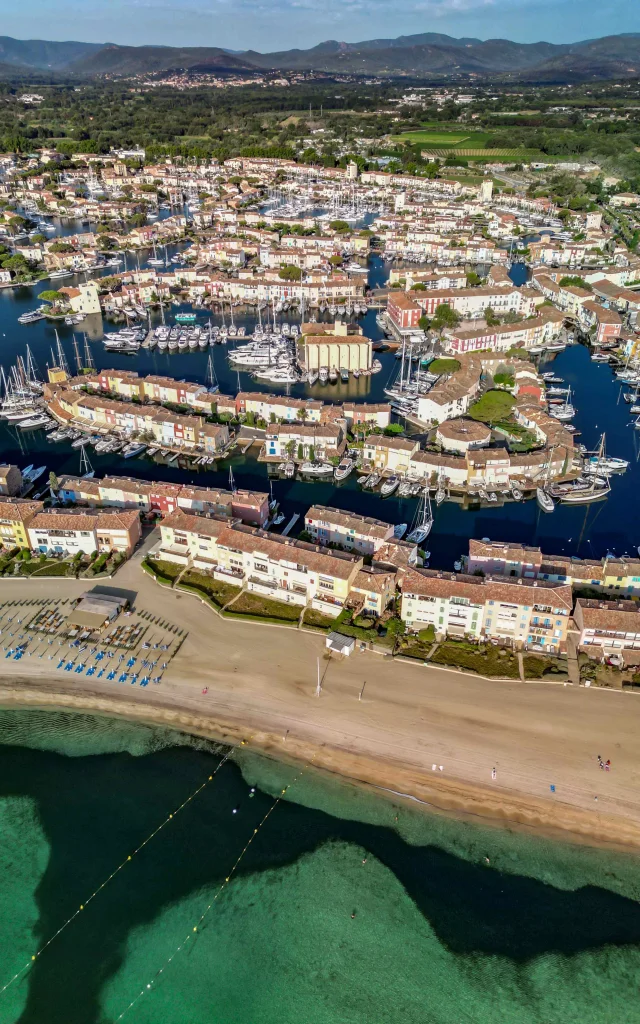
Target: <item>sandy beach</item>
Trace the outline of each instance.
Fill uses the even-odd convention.
[[[536,683],[487,681],[476,676],[408,663],[364,651],[346,659],[325,658],[324,636],[298,630],[221,619],[196,598],[161,588],[139,569],[140,553],[109,584],[137,592],[136,605],[188,629],[188,637],[159,685],[142,689],[55,671],[47,659],[0,660],[0,705],[66,708],[118,715],[232,743],[245,739],[254,748],[285,759],[308,762],[344,777],[417,799],[439,810],[538,829],[582,841],[640,847],[640,767],[637,756],[640,698],[636,694]],[[0,602],[37,597],[75,596],[88,588],[86,582],[46,580],[0,583]],[[318,657],[323,677],[322,696],[315,697]],[[613,761],[610,773],[598,769],[597,754]]]

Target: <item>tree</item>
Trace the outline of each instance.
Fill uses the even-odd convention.
[[[56,475],[53,471],[50,471],[49,476],[49,483],[50,489],[52,493],[56,493],[58,491],[59,485],[58,479]]]
[[[397,423],[390,423],[384,430],[384,434],[387,436],[392,436],[399,435],[404,433],[404,429],[401,424]]]
[[[309,459],[312,463],[313,462],[315,461],[316,457],[315,447],[310,445],[309,450]]]
[[[393,644],[394,650],[397,645],[399,639],[406,634],[407,628],[406,623],[401,618],[395,617],[389,620],[387,624],[387,636],[393,640]]]
[[[53,305],[55,305],[65,301],[66,297],[59,291],[50,289],[44,291],[38,295],[38,298]]]
[[[50,244],[49,251],[53,253],[70,253],[75,251],[74,246],[68,243],[61,241],[57,241]]]
[[[460,315],[446,303],[441,303],[436,309],[432,322],[432,327],[439,329],[446,327],[456,327],[460,322]]]
[[[498,390],[489,390],[470,408],[468,414],[472,419],[489,424],[497,423],[506,419],[510,416],[516,401],[514,397],[504,391]]]
[[[313,539],[311,534],[306,529],[302,529],[298,535],[298,539],[302,541],[308,542],[312,542]]]
[[[279,268],[278,275],[282,280],[293,281],[300,281],[302,276],[302,269],[293,265],[284,265]]]
[[[302,443],[298,443],[297,452],[297,456],[299,461],[303,461],[304,459],[304,448]]]
[[[306,411],[302,406],[297,412],[296,416],[299,421],[304,421],[306,418]]]
[[[332,266],[336,267],[342,265],[342,257],[336,254],[329,257],[329,262]]]
[[[329,226],[332,231],[339,233],[346,233],[351,230],[350,226],[347,221],[341,220],[335,220],[331,222]]]
[[[562,277],[558,283],[560,287],[578,287],[591,292],[593,291],[592,286],[580,276],[572,275]]]
[[[500,323],[500,319],[495,313],[489,304],[484,311],[484,318],[487,326],[495,326]]]
[[[468,272],[466,279],[467,287],[475,287],[481,285],[482,279],[477,273],[473,272]]]
[[[426,315],[422,315],[418,321],[418,327],[425,332],[428,331],[431,325],[431,320]]]

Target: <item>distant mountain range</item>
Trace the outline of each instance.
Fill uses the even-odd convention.
[[[569,44],[537,43],[523,44],[501,39],[456,38],[436,33],[423,33],[415,35],[350,43],[329,40],[309,49],[293,49],[279,52],[233,51],[219,47],[123,46],[109,43],[103,44],[33,40],[24,41],[0,36],[0,73],[4,78],[19,74],[49,73],[83,77],[114,76],[175,71],[235,73],[271,70],[292,71],[317,71],[332,74],[374,75],[388,78],[405,77],[428,81],[465,80],[470,77],[495,81],[566,82],[600,78],[624,78],[640,76],[640,33],[623,34]]]

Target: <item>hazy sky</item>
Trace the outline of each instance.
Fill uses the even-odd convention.
[[[640,4],[635,0],[613,0],[612,4],[596,0],[55,0],[22,0],[18,3],[0,0],[0,11],[4,7],[0,33],[21,38],[66,39],[127,44],[205,45],[241,49],[254,48],[262,51],[294,47],[307,48],[327,39],[354,41],[429,31],[484,38],[508,38],[524,42],[538,41],[567,42],[624,32],[640,31]]]

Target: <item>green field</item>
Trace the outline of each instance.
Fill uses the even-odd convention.
[[[391,136],[394,142],[404,143],[421,144],[433,146],[447,146],[453,147],[471,139],[471,133],[465,133],[458,131],[440,131],[418,130],[403,133],[397,136]],[[478,145],[482,145],[490,136],[483,134],[481,139],[478,139]],[[473,136],[475,142],[475,132]]]

